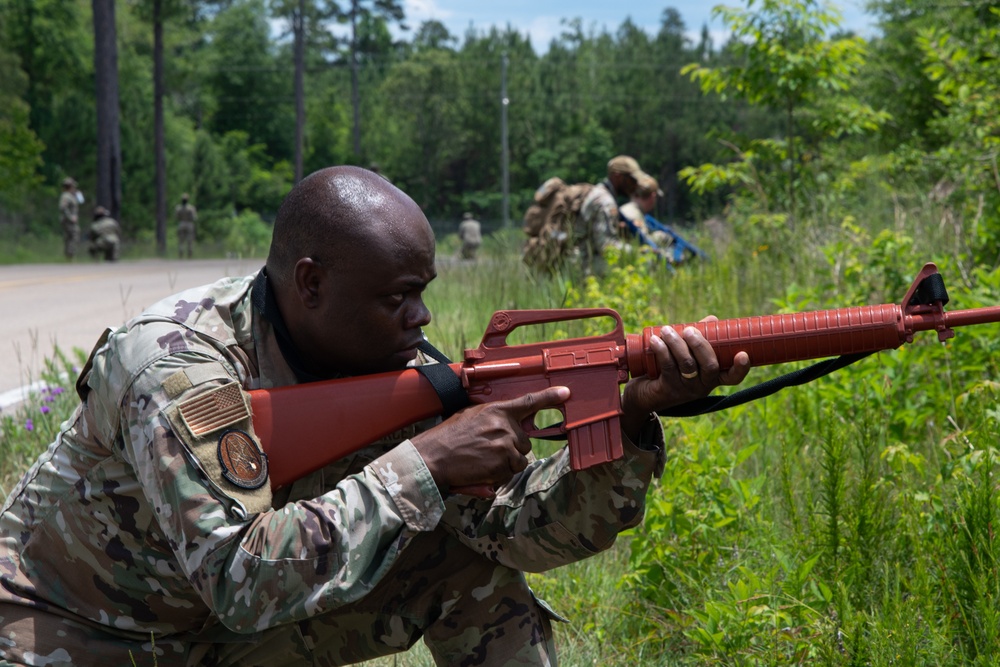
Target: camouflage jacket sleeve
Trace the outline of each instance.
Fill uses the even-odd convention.
[[[581,210],[581,215],[584,225],[581,231],[584,235],[586,243],[596,251],[600,251],[609,246],[617,244],[618,238],[618,208],[614,198],[603,186],[599,185],[594,187],[583,204]]]
[[[533,462],[502,489],[492,503],[461,496],[451,496],[442,524],[469,547],[495,561],[521,571],[540,572],[584,559],[612,546],[620,532],[639,523],[644,513],[646,493],[653,477],[662,474],[664,462],[663,433],[659,419],[652,419],[643,429],[638,443],[632,443],[623,434],[625,455],[622,459],[578,471],[570,469],[568,450],[564,447],[552,456]]]
[[[218,431],[190,428],[192,419],[178,420],[185,407],[196,403],[210,392],[231,389],[235,381],[224,373],[210,370],[224,366],[194,352],[180,352],[155,362],[138,375],[122,401],[123,454],[130,464],[182,572],[214,614],[232,631],[248,633],[315,615],[361,598],[385,574],[407,542],[420,531],[433,530],[440,518],[444,504],[425,464],[408,441],[390,450],[319,497],[290,503],[272,510],[270,489],[265,482],[259,489],[241,489],[218,474]],[[179,369],[204,381],[188,386],[172,382]],[[243,420],[226,426],[253,432],[248,412]]]

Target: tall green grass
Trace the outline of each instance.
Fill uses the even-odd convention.
[[[929,332],[899,350],[883,352],[811,384],[718,414],[665,422],[669,459],[663,476],[650,491],[646,520],[607,552],[585,562],[528,578],[537,592],[573,621],[555,626],[563,665],[990,665],[1000,663],[1000,593],[996,440],[1000,415],[997,405],[998,324],[957,329],[955,339],[943,345]],[[889,198],[868,204],[854,216],[827,210],[797,224],[794,236],[767,218],[733,217],[730,239],[716,239],[700,228],[687,232],[698,245],[713,252],[711,261],[685,264],[672,273],[634,252],[618,256],[604,280],[588,280],[572,274],[543,279],[530,275],[516,258],[521,234],[515,230],[491,236],[476,263],[456,262],[442,239],[440,277],[426,293],[435,318],[426,332],[453,359],[477,344],[494,309],[612,306],[621,312],[629,332],[646,325],[696,320],[710,313],[723,318],[899,301],[925,260],[938,262],[950,290],[952,309],[994,305],[1000,300],[1000,274],[992,267],[973,267],[961,252],[974,241],[962,225],[940,225],[940,214],[917,200],[896,209]],[[0,445],[4,490],[46,440],[6,417]],[[430,665],[425,648],[371,662],[375,665]],[[797,365],[754,369],[747,383],[764,380]],[[573,327],[550,326],[538,335],[553,337]]]

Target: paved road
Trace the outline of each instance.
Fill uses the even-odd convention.
[[[245,275],[254,271],[263,264],[263,260],[220,260],[145,260],[110,263],[88,263],[0,266],[0,411],[9,409],[22,399],[25,389],[40,380],[40,373],[55,346],[67,351],[78,347],[89,352],[101,331],[107,326],[117,326],[158,300],[180,290],[212,282],[221,277]]]

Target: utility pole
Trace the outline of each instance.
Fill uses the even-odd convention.
[[[361,156],[360,116],[360,103],[359,94],[357,50],[358,46],[357,37],[357,20],[359,9],[358,0],[352,0],[350,17],[351,23],[351,43],[350,47],[351,55],[350,67],[351,77],[351,101],[353,116],[353,151],[356,158]]]
[[[510,194],[509,171],[508,112],[509,100],[507,94],[507,80],[508,58],[507,54],[503,52],[501,62],[502,66],[501,73],[501,132],[502,154],[502,208],[503,228],[508,228],[510,224]]]
[[[293,13],[293,23],[294,43],[293,47],[294,71],[294,90],[296,119],[295,124],[294,169],[294,182],[297,183],[303,179],[305,110],[304,97],[305,39],[306,4],[305,0],[299,0],[296,9]]]

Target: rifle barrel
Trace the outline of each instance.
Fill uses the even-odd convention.
[[[946,323],[949,327],[956,326],[963,326],[979,324],[1000,322],[1000,306],[987,307],[972,309],[948,311],[944,313],[944,318]]]

